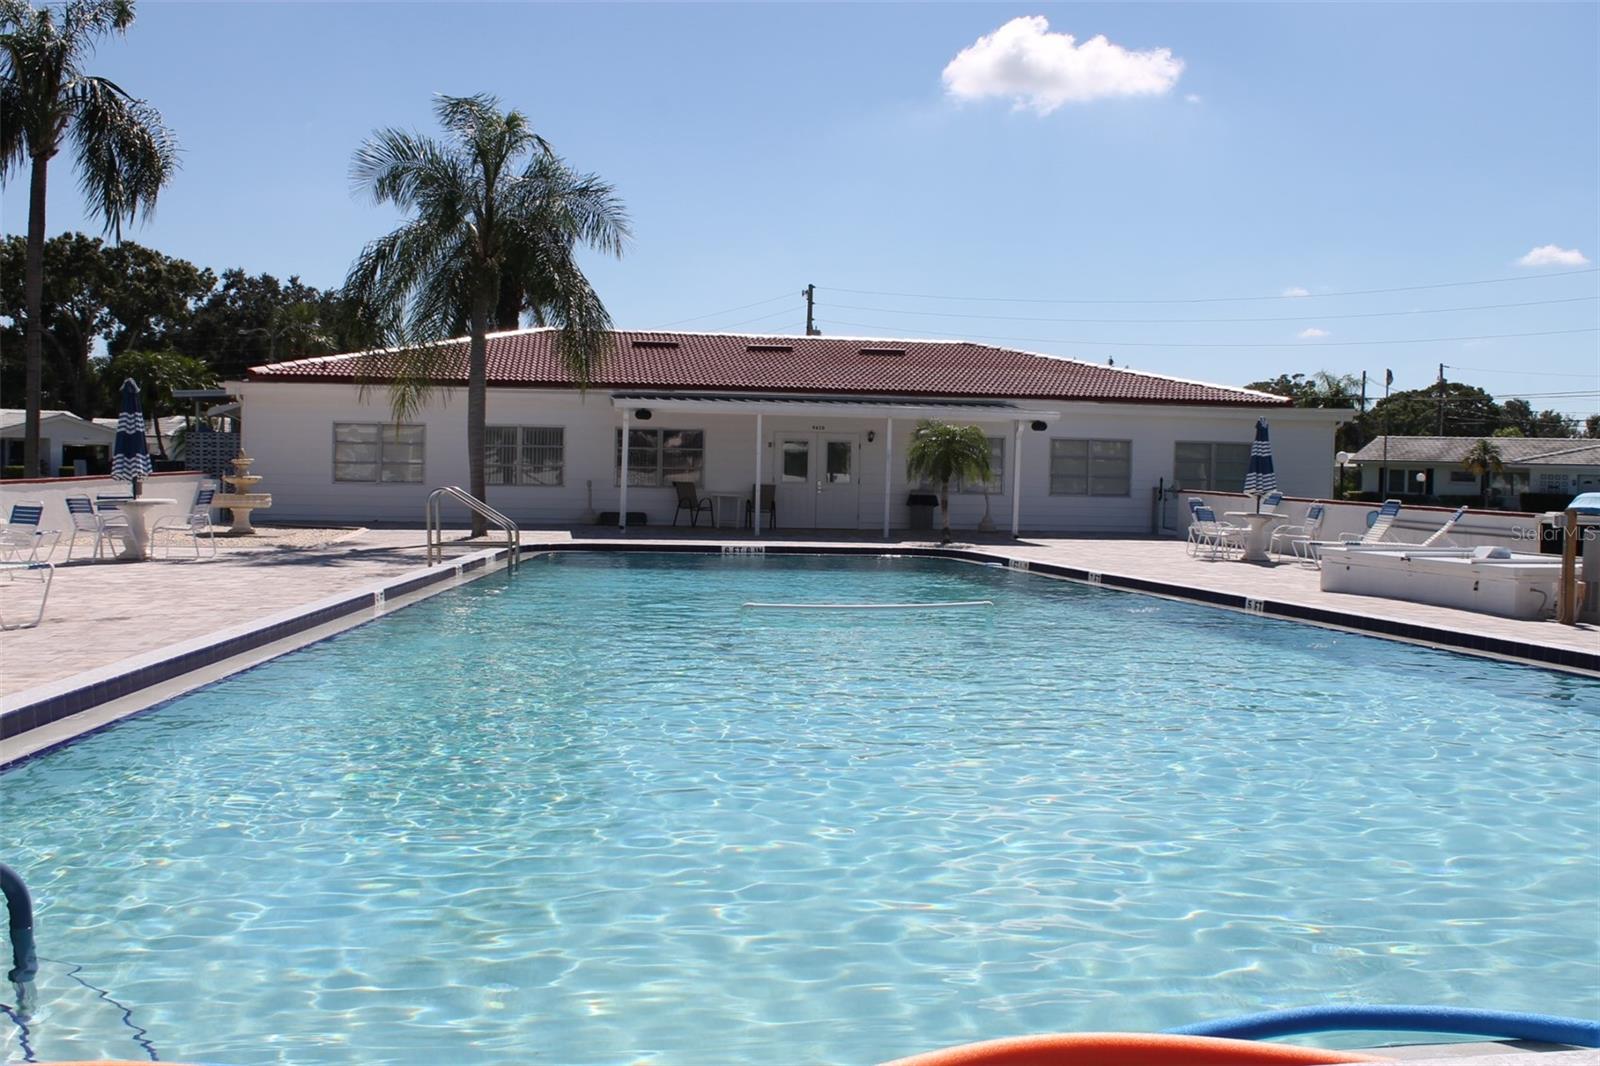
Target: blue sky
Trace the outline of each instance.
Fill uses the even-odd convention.
[[[397,220],[350,193],[350,153],[377,126],[432,128],[432,94],[489,91],[522,110],[571,163],[611,179],[631,210],[636,238],[622,261],[590,260],[591,275],[620,326],[795,331],[803,326],[802,286],[817,284],[819,327],[834,334],[965,337],[1228,383],[1315,369],[1395,374],[1395,388],[1424,386],[1446,362],[1447,376],[1582,416],[1600,409],[1600,273],[1600,6],[1592,4],[752,5],[143,4],[126,40],[106,42],[90,65],[159,107],[184,145],[183,167],[151,221],[127,236],[198,263],[338,284],[360,247]],[[89,229],[65,157],[53,167],[49,230]],[[25,179],[4,190],[4,230],[25,230]],[[1504,278],[1515,281],[1347,296],[1322,294]]]

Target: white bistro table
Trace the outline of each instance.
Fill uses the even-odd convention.
[[[156,498],[142,496],[138,498],[118,500],[118,510],[126,515],[130,535],[124,549],[117,558],[128,561],[142,561],[148,557],[150,546],[150,521],[152,512],[173,507],[179,502],[172,498]]]
[[[1287,515],[1270,512],[1225,512],[1225,518],[1241,520],[1249,527],[1242,561],[1261,563],[1269,562],[1268,549],[1270,542],[1270,533],[1272,525],[1287,519]]]
[[[713,525],[718,528],[727,528],[736,527],[739,523],[746,496],[740,493],[710,493],[713,504]]]

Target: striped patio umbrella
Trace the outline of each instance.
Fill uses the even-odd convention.
[[[1259,511],[1261,498],[1277,490],[1277,478],[1274,470],[1268,424],[1263,417],[1257,421],[1243,488],[1244,493],[1255,497],[1257,511]]]
[[[114,439],[111,476],[115,479],[132,482],[134,497],[139,496],[140,480],[151,475],[152,467],[147,448],[145,424],[141,409],[139,384],[130,378],[124,381],[120,391],[120,404],[116,435]]]

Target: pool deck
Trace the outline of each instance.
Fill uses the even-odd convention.
[[[277,529],[254,538],[220,539],[216,559],[160,560],[137,564],[80,562],[58,565],[43,622],[36,627],[0,633],[0,712],[9,713],[89,679],[114,679],[120,697],[141,686],[136,678],[169,652],[194,658],[196,647],[221,634],[232,637],[266,625],[283,627],[286,616],[389,583],[391,601],[396,583],[425,572],[425,536],[420,529]],[[1551,621],[1524,621],[1399,601],[1321,591],[1317,571],[1291,562],[1267,566],[1192,558],[1178,539],[979,536],[953,546],[964,557],[1023,563],[1039,571],[1122,589],[1189,599],[1221,606],[1429,642],[1429,634],[1483,653],[1565,660],[1564,667],[1600,671],[1600,629],[1592,625],[1562,626]],[[654,528],[623,533],[614,529],[524,530],[524,552],[544,547],[559,550],[707,550],[760,547],[775,551],[888,552],[937,548],[937,542],[908,535],[887,541],[868,535],[767,534],[758,540],[746,534]],[[0,608],[12,620],[33,602],[38,585],[0,581]],[[487,549],[504,546],[497,536],[474,540],[458,530],[446,548],[451,559],[475,552],[482,566]],[[386,603],[380,594],[356,620],[368,618]],[[0,742],[20,730],[13,721]]]

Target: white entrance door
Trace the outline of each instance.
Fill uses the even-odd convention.
[[[860,493],[859,442],[856,434],[795,432],[775,434],[777,519],[779,528],[856,529],[859,525],[859,499]]]

